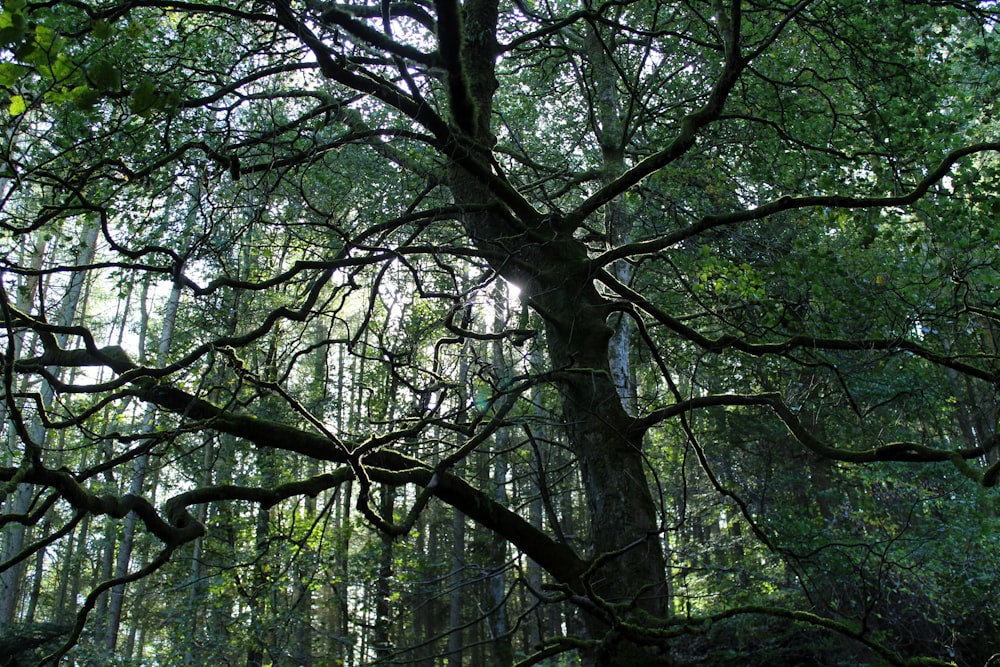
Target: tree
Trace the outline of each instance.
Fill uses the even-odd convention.
[[[68,514],[135,518],[162,546],[125,574],[94,582],[65,650],[78,640],[100,593],[155,574],[207,533],[196,507],[233,508],[232,548],[253,551],[254,584],[242,592],[260,643],[266,594],[279,601],[266,552],[278,538],[267,512],[305,496],[325,499],[348,483],[360,516],[384,537],[375,635],[361,659],[389,658],[393,548],[437,502],[454,508],[456,535],[470,519],[546,572],[538,603],[562,606],[563,634],[541,637],[526,665],[572,650],[590,664],[624,665],[687,660],[676,639],[749,615],[835,634],[864,654],[902,665],[904,649],[867,622],[867,600],[784,607],[763,588],[745,604],[680,609],[669,574],[677,545],[712,535],[687,534],[687,451],[699,465],[702,489],[727,502],[736,522],[794,578],[807,576],[785,508],[771,509],[765,498],[809,499],[811,479],[832,493],[896,481],[905,462],[991,489],[1000,475],[995,419],[997,242],[996,21],[995,3],[859,1],[546,3],[438,0],[433,3],[207,2],[36,3],[8,0],[0,17],[1,83],[8,92],[2,193],[6,250],[32,234],[94,219],[102,238],[95,258],[38,268],[9,256],[4,260],[5,400],[12,457],[0,477],[28,499],[21,509],[4,504],[6,524],[33,525],[58,508],[47,535],[3,553],[9,567],[65,538]],[[179,286],[178,325],[162,360],[124,338],[115,346],[99,293],[78,322],[60,321],[59,303],[80,279],[108,292],[113,281]],[[531,452],[535,460],[569,464],[534,470],[547,521],[541,527],[475,471],[476,452]],[[233,439],[231,481],[207,483],[200,449],[217,436]],[[158,503],[139,483],[127,492],[109,483],[146,458],[159,462]],[[315,390],[337,378],[361,398],[352,420],[318,400]],[[755,444],[805,458],[803,476],[787,470],[774,484]],[[136,401],[157,411],[154,433],[138,422],[108,423],[106,409]],[[495,282],[517,287],[519,302],[494,324]],[[54,285],[23,304],[6,295],[42,275]],[[107,450],[102,461],[62,459],[61,448]],[[29,434],[28,412],[49,427],[44,439]],[[996,498],[985,495],[977,512],[996,519]],[[192,205],[176,206],[174,192],[198,192]],[[276,640],[245,659],[258,665]],[[832,500],[816,518],[832,521]],[[454,595],[454,622],[466,623]],[[17,343],[29,331],[38,347]]]

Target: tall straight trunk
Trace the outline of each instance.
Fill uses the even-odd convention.
[[[165,365],[173,337],[181,294],[180,284],[174,283],[166,304],[157,349],[156,364]],[[125,594],[124,583],[111,588],[108,615],[108,622],[104,641],[106,650],[112,654],[116,649],[123,611]],[[124,520],[121,540],[115,565],[114,578],[127,576],[132,554],[137,522],[136,513],[129,513]],[[141,495],[148,466],[149,456],[143,453],[135,462],[128,492],[133,495]],[[195,179],[192,186],[191,199],[185,218],[185,225],[191,229],[196,219],[200,194],[200,181]],[[142,304],[139,328],[144,340],[149,327],[149,312],[146,306],[150,283],[146,280],[141,293]],[[155,411],[149,408],[144,417],[139,433],[150,434],[155,428]]]
[[[292,592],[293,598],[292,628],[290,633],[291,645],[288,652],[294,667],[312,667],[314,662],[313,651],[313,583],[317,573],[316,565],[308,554],[300,554],[294,568],[296,584]],[[310,523],[316,519],[317,509],[315,498],[309,496],[304,503],[305,520]],[[307,477],[312,477],[319,474],[319,466],[315,460],[309,460]]]
[[[459,511],[453,510],[452,515],[451,565],[452,575],[449,579],[451,586],[449,597],[449,611],[448,615],[449,629],[447,653],[449,667],[460,667],[463,663],[463,638],[462,619],[465,593],[463,583],[464,552],[465,548],[465,517]]]
[[[350,589],[348,585],[350,573],[350,550],[353,518],[352,511],[353,484],[349,481],[336,492],[340,494],[334,507],[333,534],[332,538],[333,550],[332,564],[328,570],[327,607],[325,634],[327,638],[326,653],[335,664],[354,664],[354,644],[350,640]],[[360,394],[364,369],[364,357],[347,357],[345,346],[338,347],[336,397],[337,421],[341,428],[350,431],[358,422],[358,406],[362,403]],[[349,377],[353,379],[349,386],[345,379]]]
[[[294,569],[296,581],[293,597],[292,627],[290,632],[291,642],[288,653],[291,659],[291,663],[297,667],[312,667],[314,662],[313,647],[315,634],[313,630],[313,613],[314,599],[313,584],[317,577],[318,568],[314,559],[302,553],[296,561]],[[309,408],[312,414],[321,420],[326,420],[325,407],[329,401],[328,390],[329,367],[328,360],[329,349],[324,343],[326,331],[320,328],[312,332],[316,348],[313,356],[311,374],[315,382],[319,383],[319,391],[309,398]],[[315,497],[309,496],[304,499],[304,520],[308,523],[316,522],[318,505]],[[305,462],[307,479],[320,474],[320,463],[314,459],[309,459]]]
[[[22,312],[30,312],[40,284],[41,267],[45,258],[47,243],[47,236],[39,233],[35,243],[28,256],[26,261],[22,258],[22,262],[32,269],[32,273],[24,278],[24,282],[18,285],[17,294],[15,305]],[[24,341],[25,331],[16,331],[11,334],[14,348],[14,357],[19,359]],[[8,407],[6,401],[1,401],[0,406],[0,423],[6,422],[8,415]],[[0,179],[1,183],[7,179]]]
[[[53,607],[53,617],[56,622],[61,622],[67,618],[67,598],[71,576],[75,569],[74,561],[78,540],[78,534],[86,527],[84,522],[69,535],[61,562],[58,562],[55,568],[58,573],[58,580]]]
[[[508,667],[514,663],[513,646],[507,615],[507,579],[506,574],[507,542],[495,534],[488,536],[489,557],[488,566],[491,570],[487,579],[488,601],[490,610],[488,620],[490,631],[490,639],[493,649],[493,664],[499,667]],[[505,507],[509,499],[506,489],[506,481],[508,469],[506,455],[500,445],[506,443],[507,438],[498,439],[498,448],[502,451],[495,456],[493,469],[494,499]]]
[[[10,625],[15,621],[22,591],[22,581],[26,563],[22,562],[6,569],[0,575],[0,627]],[[3,562],[19,554],[24,547],[27,530],[22,524],[13,523],[4,535],[2,555]],[[26,484],[19,484],[13,493],[8,496],[5,506],[9,513],[23,514],[27,512],[33,496],[32,487]]]
[[[269,510],[259,506],[256,513],[255,531],[258,557],[254,560],[253,571],[253,584],[248,602],[251,612],[250,617],[249,638],[247,649],[245,667],[264,667],[264,650],[267,645],[267,637],[262,626],[265,615],[265,602],[267,596],[264,590],[268,583],[263,570],[263,554],[270,530],[270,519]],[[261,458],[271,454],[262,452]]]
[[[27,563],[23,561],[0,573],[0,625],[10,624],[14,621],[21,594],[22,581]],[[67,327],[73,324],[84,288],[85,276],[82,272],[75,272],[71,276],[55,320],[57,325]],[[27,530],[23,524],[13,523],[5,532],[0,558],[0,563],[20,554],[25,545]],[[84,230],[83,238],[75,260],[77,266],[90,264],[94,258],[99,229],[97,225],[88,221]],[[33,486],[19,483],[7,505],[11,513],[26,513],[34,493]],[[47,430],[40,416],[36,414],[27,429],[31,447],[44,447]],[[48,382],[43,382],[40,392],[42,409],[49,409],[54,397],[54,390]],[[55,340],[60,347],[64,347],[68,340],[68,333],[56,333]],[[51,367],[46,370],[57,379],[61,376],[61,368]]]
[[[352,502],[353,484],[349,481],[342,489],[342,498],[338,520],[338,536],[335,542],[335,556],[336,570],[339,576],[337,583],[333,586],[336,615],[333,629],[336,648],[334,655],[338,657],[343,665],[351,664],[354,659],[354,644],[349,642],[351,617],[350,616],[350,595],[348,581],[350,562],[349,553],[353,518],[352,513]]]
[[[219,650],[211,638],[228,636],[234,624],[233,612],[237,605],[234,592],[228,587],[222,587],[212,594],[211,604],[207,604],[209,582],[204,580],[210,571],[202,561],[208,557],[205,553],[206,540],[198,541],[198,563],[192,563],[191,570],[192,576],[197,576],[197,591],[189,598],[204,620],[199,625],[197,613],[188,621],[189,635],[194,645],[185,657],[190,667],[197,667],[205,663],[209,656],[219,656]],[[204,509],[205,524],[217,527],[212,540],[217,567],[226,569],[238,551],[237,544],[236,513],[239,509],[227,503]],[[237,444],[234,438],[223,436],[216,441],[213,455],[206,459],[207,464],[203,472],[205,478],[213,485],[233,484]],[[223,578],[217,573],[215,578]]]
[[[449,597],[449,629],[447,655],[449,667],[461,667],[463,662],[464,632],[462,627],[463,609],[467,601],[464,580],[466,530],[465,517],[458,509],[452,511],[452,530],[451,559],[452,575],[449,579],[451,586]],[[467,341],[458,360],[457,392],[456,397],[459,408],[458,422],[464,422],[467,417],[464,411],[469,402],[467,386],[471,345]],[[471,307],[466,307],[462,326],[468,328],[471,324]]]
[[[536,463],[534,474],[529,475],[530,483],[528,491],[530,499],[528,506],[528,519],[531,525],[541,531],[544,527],[544,501],[542,491],[545,482],[543,478],[546,469],[536,449]],[[530,646],[535,646],[548,635],[545,625],[545,606],[539,606],[533,613],[528,622],[528,641]],[[540,565],[533,560],[529,559],[526,566],[526,575],[527,583],[533,595],[541,594],[543,582],[543,571]],[[539,423],[544,423],[543,402],[541,387],[536,385],[532,390],[531,403],[534,415]],[[540,368],[543,360],[541,351],[537,345],[533,345],[531,351],[531,367]],[[537,600],[532,598],[530,603],[534,604]]]
[[[34,559],[33,574],[31,578],[32,584],[28,596],[27,607],[22,620],[26,623],[33,623],[41,592],[43,576],[45,567],[46,553],[44,549],[37,552]],[[51,527],[51,515],[47,515],[43,522],[41,533],[45,535],[49,534]]]
[[[19,596],[23,565],[16,565],[0,573],[0,626],[7,625],[14,621]],[[25,526],[15,523],[6,527],[0,547],[0,564],[19,553],[24,546]],[[10,513],[22,514],[26,512],[32,495],[30,485],[20,484],[2,500],[4,508]],[[27,277],[18,291],[16,307],[23,312],[29,312],[41,281],[36,275]],[[36,272],[40,269],[44,259],[47,242],[44,236],[40,235],[30,255],[28,263]],[[17,359],[24,341],[24,332],[17,332],[13,336],[14,354]],[[0,403],[0,420],[6,421],[8,416],[6,401]],[[16,452],[18,448],[14,442],[9,442],[7,448],[8,452]],[[5,464],[9,466],[18,465],[12,454]],[[8,438],[14,437],[12,428],[7,428]]]
[[[198,636],[205,623],[205,614],[202,608],[206,587],[203,581],[204,573],[203,553],[204,545],[204,535],[193,541],[187,598],[186,602],[188,619],[187,644],[183,665],[190,667],[200,664],[199,651],[201,643]],[[201,486],[207,487],[213,484],[213,465],[217,449],[212,438],[207,438],[204,445]],[[208,505],[201,505],[196,512],[197,519],[207,526],[208,519]]]
[[[107,625],[105,632],[105,649],[112,654],[116,649],[123,610],[125,587],[123,583],[113,587],[109,594]],[[124,519],[122,529],[122,537],[119,545],[113,574],[115,578],[124,577],[128,572],[128,567],[131,559],[136,526],[136,517],[134,513],[130,513]],[[148,457],[144,454],[136,461],[128,493],[138,496],[142,490],[142,485],[145,475]]]
[[[90,541],[90,528],[93,518],[88,514],[81,522],[80,529],[75,540],[75,549],[73,558],[69,560],[70,574],[67,578],[68,592],[59,609],[58,618],[60,622],[70,622],[74,614],[73,606],[80,597],[84,578],[84,569],[88,556],[87,546]]]
[[[125,664],[141,664],[142,644],[138,644],[139,655],[135,656],[137,643],[140,639],[140,632],[145,620],[149,602],[146,594],[151,586],[151,577],[144,577],[137,584],[131,616],[127,631],[125,648],[119,652]],[[143,559],[148,556],[149,548],[149,542],[140,545],[139,559]],[[150,487],[155,489],[158,482],[158,475],[154,473]]]
[[[506,577],[507,543],[499,535],[491,534],[486,537],[488,541],[487,584],[490,638],[493,649],[493,663],[497,667],[507,667],[513,664],[513,647],[507,620],[506,607],[507,582]],[[490,459],[483,467],[487,477],[482,488],[488,488],[492,482],[494,499],[502,506],[508,506],[507,480],[508,468],[507,454],[511,439],[509,430],[501,430],[496,434],[494,452],[486,452]],[[499,332],[505,328],[508,313],[506,284],[498,279],[494,293],[494,331]],[[494,372],[498,375],[497,382],[502,387],[509,372],[509,366],[504,358],[502,342],[498,339],[491,344],[491,355]]]
[[[109,580],[113,574],[115,559],[117,521],[107,516],[103,522],[103,534],[101,544],[100,558],[96,568],[95,577],[97,583]],[[98,597],[93,614],[94,623],[93,628],[95,637],[103,637],[107,629],[108,623],[109,596],[105,593]],[[106,451],[106,457],[110,458]],[[113,482],[109,479],[109,484]]]
[[[273,630],[264,626],[270,611],[277,608],[273,597],[275,583],[269,573],[271,569],[270,557],[266,553],[271,531],[271,511],[262,505],[257,508],[256,517],[256,556],[253,566],[253,584],[248,602],[251,608],[250,637],[247,654],[246,667],[263,667],[266,650],[280,647],[272,646]],[[260,447],[257,451],[257,467],[261,475],[261,487],[272,488],[277,482],[278,475],[277,462],[274,449],[270,447]],[[279,332],[275,330],[270,339],[261,374],[267,380],[273,382],[277,381],[277,371],[276,366]],[[265,414],[274,407],[266,400],[262,408]],[[251,266],[248,260],[245,266]]]
[[[388,660],[393,653],[391,600],[393,591],[393,539],[387,534],[380,535],[379,572],[375,590],[375,611],[373,645],[376,660]],[[394,510],[395,502],[395,488],[385,485],[380,488],[380,515],[391,518]]]
[[[438,594],[436,581],[424,581],[414,592],[414,633],[418,640],[427,640],[438,633],[438,620],[435,611],[435,604]],[[438,532],[436,525],[438,510],[437,505],[430,505],[418,518],[418,522],[415,528],[416,552],[422,558],[435,562],[438,549]],[[413,653],[412,667],[433,667],[435,651],[433,642],[420,641]]]
[[[123,611],[125,592],[125,584],[118,584],[111,589],[105,638],[105,648],[110,654],[116,650]],[[167,302],[157,353],[157,364],[164,365],[172,340],[181,294],[180,285],[174,284]],[[125,517],[113,576],[118,579],[127,575],[132,555],[138,516],[132,511]],[[141,495],[147,471],[149,458],[148,454],[142,454],[135,462],[128,493],[136,496]],[[148,410],[139,433],[151,435],[155,427],[155,412]],[[143,308],[143,319],[147,318],[147,312]]]

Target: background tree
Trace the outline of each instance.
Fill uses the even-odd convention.
[[[804,662],[985,663],[997,605],[983,593],[995,579],[997,451],[997,264],[996,9],[993,3],[892,2],[621,2],[576,4],[439,0],[433,3],[213,2],[36,3],[8,0],[0,17],[0,83],[6,92],[2,186],[5,462],[3,599],[7,620],[62,621],[75,608],[75,628],[45,661],[82,660],[265,665],[377,662],[535,664],[574,652],[589,665]]]

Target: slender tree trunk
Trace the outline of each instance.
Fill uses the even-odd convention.
[[[125,587],[122,583],[111,588],[108,609],[108,618],[105,636],[105,649],[112,654],[116,649],[123,610]],[[128,572],[131,559],[137,519],[134,513],[130,513],[125,517],[122,527],[122,536],[118,549],[113,575],[116,579],[125,576]],[[137,459],[128,493],[138,496],[142,490],[142,484],[145,474],[148,457],[144,455]]]
[[[463,663],[463,643],[462,614],[466,592],[463,585],[464,552],[465,548],[465,516],[455,509],[452,513],[452,535],[450,556],[451,568],[448,621],[449,629],[447,653],[449,667],[455,666],[460,667]]]
[[[125,647],[120,649],[116,644],[117,658],[125,664],[138,664],[141,660],[133,658],[136,648],[136,642],[140,629],[145,617],[145,611],[149,604],[145,594],[151,584],[151,578],[147,577],[142,579],[136,584],[137,588],[131,610],[127,631],[125,637]],[[141,562],[148,556],[149,548],[149,541],[140,543],[138,550],[138,558]],[[151,488],[155,489],[158,481],[158,475],[154,474],[150,480]],[[150,498],[150,502],[155,503],[155,496]],[[141,657],[142,649],[140,645],[139,652]]]
[[[393,539],[388,535],[380,534],[379,573],[375,591],[375,612],[373,646],[377,660],[388,660],[393,653],[391,600],[393,591],[392,583],[393,577]],[[383,517],[391,518],[395,507],[395,489],[387,484],[380,488],[380,512]]]
[[[465,589],[465,576],[466,518],[459,510],[452,510],[452,530],[451,559],[452,575],[449,579],[451,587],[449,598],[449,608],[448,663],[449,667],[460,667],[463,663],[464,633],[463,624],[463,610],[468,593]],[[459,359],[458,376],[457,380],[458,388],[456,399],[461,413],[458,417],[458,422],[464,422],[467,416],[463,413],[469,402],[467,385],[471,345],[467,342]],[[467,306],[462,325],[467,328],[471,325],[471,310]]]
[[[74,562],[75,551],[77,547],[78,535],[84,524],[80,525],[72,532],[67,540],[65,552],[62,559],[55,567],[58,573],[58,580],[53,607],[54,611],[53,617],[56,622],[62,622],[67,616],[66,608],[71,574],[76,568]]]
[[[413,667],[434,667],[434,643],[429,641],[437,632],[437,620],[434,610],[437,597],[437,584],[432,580],[423,582],[414,590],[414,632],[420,645],[414,650]],[[416,536],[416,552],[429,562],[434,562],[438,550],[437,539],[438,532],[435,527],[438,506],[432,505],[420,514],[415,530]]]
[[[139,656],[135,656],[137,641],[140,637],[140,631],[146,616],[146,610],[149,606],[146,594],[150,587],[151,578],[147,577],[139,581],[135,595],[135,604],[131,616],[126,637],[126,644],[124,650],[120,652],[126,664],[141,664],[142,646],[139,642]],[[146,557],[149,548],[141,548],[141,557]]]
[[[350,575],[350,550],[352,531],[352,508],[353,484],[349,481],[336,492],[340,494],[335,503],[332,540],[333,548],[332,564],[326,569],[329,582],[326,589],[327,607],[325,616],[326,654],[336,664],[354,664],[354,644],[350,639],[350,589],[348,584]],[[337,378],[335,402],[338,423],[342,429],[349,431],[357,425],[358,407],[361,401],[360,392],[364,370],[364,358],[347,358],[345,346],[339,346],[337,358]],[[353,381],[348,386],[347,377]]]
[[[314,661],[313,654],[313,584],[317,571],[311,552],[302,552],[294,568],[296,579],[296,586],[293,592],[293,606],[290,654],[294,667],[312,667]],[[316,519],[317,508],[315,498],[309,497],[304,504],[305,521],[311,522]],[[319,465],[312,459],[308,464],[307,478],[319,474]]]
[[[486,565],[490,570],[487,580],[490,637],[494,652],[492,664],[498,667],[508,667],[513,664],[513,647],[507,620],[506,607],[507,582],[506,577],[507,543],[499,535],[491,534],[485,537],[488,542],[489,557]],[[492,461],[485,462],[484,469],[492,474],[492,480],[486,480],[482,488],[487,488],[492,481],[494,499],[502,506],[508,506],[507,480],[508,468],[507,454],[510,444],[510,430],[500,430],[495,439],[495,451],[489,454]],[[506,284],[498,280],[494,294],[494,331],[502,331],[505,327],[508,313]],[[503,347],[498,339],[491,344],[492,365],[498,386],[502,389],[510,372],[503,354]]]
[[[192,563],[192,573],[197,573],[197,592],[192,599],[196,608],[200,609],[204,619],[204,628],[197,624],[197,617],[190,619],[189,631],[193,641],[200,642],[195,650],[190,652],[190,667],[197,667],[206,662],[207,656],[229,655],[221,653],[217,644],[228,638],[234,624],[233,614],[237,605],[234,592],[226,586],[214,593],[210,605],[203,604],[208,598],[207,589],[210,583],[204,580],[211,573],[207,566],[206,541],[202,540],[198,544],[199,563]],[[203,515],[206,519],[205,523],[214,527],[216,533],[212,541],[214,564],[221,569],[227,567],[237,552],[236,540],[235,515],[236,508],[229,504],[209,508]],[[210,479],[212,484],[222,485],[233,484],[237,445],[233,438],[224,435],[218,439],[204,472],[206,479]],[[223,575],[215,574],[217,580],[223,579]]]
[[[612,61],[615,35],[603,37],[595,24],[588,24],[583,48],[592,74],[596,126],[595,131],[602,152],[603,166],[601,184],[606,185],[625,172],[624,146],[626,139],[618,86],[618,74]],[[635,379],[630,360],[632,334],[634,325],[630,317],[622,311],[612,316],[613,333],[609,345],[609,363],[613,379],[623,404],[631,414],[636,414],[636,392]],[[605,236],[608,249],[631,243],[632,238],[632,221],[622,201],[615,200],[605,204]],[[621,283],[630,285],[634,268],[627,261],[619,260],[613,266],[614,277]]]
[[[174,284],[167,302],[157,353],[157,363],[162,365],[166,360],[172,340],[181,294],[180,285]],[[124,583],[111,588],[108,615],[108,625],[105,637],[105,648],[110,653],[115,652],[123,612],[125,589]],[[136,513],[129,513],[123,521],[122,536],[118,551],[114,573],[116,579],[127,575],[132,554],[137,522]],[[139,496],[142,492],[149,459],[147,454],[142,454],[135,462],[128,493]],[[155,428],[155,411],[148,410],[139,433],[150,434]],[[143,309],[143,319],[147,317],[146,309]]]
[[[45,566],[45,550],[39,550],[34,559],[33,575],[31,578],[32,585],[28,595],[27,608],[23,617],[23,623],[34,623],[35,615],[40,597]],[[43,535],[49,534],[51,527],[51,514],[44,519],[41,531]]]
[[[336,643],[335,655],[339,655],[342,663],[346,665],[354,661],[354,644],[349,642],[350,632],[350,593],[348,585],[350,569],[349,553],[352,529],[352,500],[353,484],[349,482],[342,489],[343,495],[338,525],[338,537],[335,542],[336,546],[335,562],[337,566],[338,580],[333,589],[337,614],[333,630]]]
[[[21,587],[25,563],[22,562],[3,571],[0,575],[0,627],[11,624],[15,621],[21,594]],[[22,524],[13,523],[4,536],[3,547],[3,561],[7,560],[21,553],[25,543],[26,529]],[[5,508],[9,508],[8,512],[14,514],[23,514],[27,512],[33,494],[31,485],[19,484],[15,491],[8,498],[5,504]]]
[[[544,478],[546,468],[536,447],[535,448],[535,468],[529,477],[530,481],[529,491],[528,519],[532,526],[540,530],[544,528],[544,512],[543,485],[547,483]],[[529,646],[533,647],[539,644],[548,634],[545,626],[546,610],[545,606],[538,606],[530,618],[528,637]],[[543,570],[535,561],[529,559],[526,566],[526,575],[527,583],[533,595],[541,595],[543,580]],[[532,390],[531,399],[534,415],[540,423],[544,423],[542,391],[540,386],[535,386]],[[534,344],[531,351],[531,365],[536,368],[541,367],[543,355],[538,346]]]
[[[81,593],[83,582],[84,567],[87,562],[88,554],[89,535],[92,519],[89,514],[81,522],[81,527],[75,541],[76,546],[73,560],[71,562],[71,575],[69,579],[69,592],[64,602],[64,606],[60,607],[59,619],[63,622],[68,622],[72,619],[74,606]]]
[[[246,667],[264,667],[265,650],[269,647],[272,633],[267,626],[269,606],[273,609],[274,605],[268,605],[274,583],[268,572],[267,544],[270,538],[271,528],[271,510],[259,505],[256,511],[255,534],[256,545],[252,576],[252,583],[248,601],[251,611]],[[275,483],[277,474],[274,450],[269,447],[260,447],[257,451],[257,467],[261,475],[261,484],[263,488],[271,488]],[[275,357],[277,331],[271,338],[270,346],[262,374],[265,379],[273,381],[277,378],[273,364]]]
[[[192,545],[192,552],[189,579],[189,589],[186,603],[188,612],[187,646],[185,651],[184,666],[194,667],[200,663],[200,636],[206,615],[202,607],[206,590],[203,580],[205,576],[203,558],[204,536],[197,538]],[[201,482],[203,487],[209,487],[213,482],[213,464],[215,460],[216,448],[212,438],[207,438],[204,445],[203,469]],[[208,505],[202,505],[197,510],[197,518],[205,525],[208,520]]]
[[[490,637],[493,648],[493,664],[499,667],[509,667],[514,661],[512,638],[507,618],[507,580],[506,576],[507,542],[495,535],[488,535],[490,555],[488,565],[492,570],[487,579],[488,599],[490,610],[488,619],[490,631]],[[506,489],[506,481],[508,469],[505,452],[496,455],[493,471],[493,480],[495,489],[494,498],[505,507],[509,501]],[[504,437],[498,444],[506,440]]]
[[[248,602],[251,612],[245,667],[264,667],[264,649],[266,645],[266,633],[263,627],[265,613],[264,602],[267,598],[265,590],[268,584],[263,569],[262,561],[266,542],[270,531],[270,519],[269,510],[259,506],[256,513],[256,520],[255,529],[257,549],[257,557],[254,563],[253,583]],[[270,451],[262,452],[260,458],[265,458],[270,455]],[[260,467],[265,470],[269,468],[269,464],[266,463]]]
[[[17,565],[0,573],[0,626],[8,625],[14,621],[19,597],[23,565]],[[25,526],[16,523],[10,525],[5,529],[0,547],[0,563],[21,552],[24,545]],[[30,486],[21,484],[3,499],[3,505],[8,513],[22,514],[26,512],[32,495]],[[19,310],[29,313],[41,280],[36,276],[29,276],[18,291],[16,305]],[[42,265],[47,243],[44,236],[39,235],[29,260],[30,266],[37,271]],[[19,332],[14,334],[13,341],[15,358],[19,357],[21,348],[24,342],[24,334]],[[0,419],[6,422],[8,415],[6,402],[0,402]],[[11,440],[7,448],[10,453],[16,452],[18,448]],[[12,453],[6,465],[17,465]],[[13,428],[7,428],[8,438],[13,438]],[[0,184],[7,180],[3,179]]]
[[[22,582],[27,562],[22,562],[0,573],[0,625],[11,624],[14,620],[20,599]],[[84,273],[76,272],[71,275],[60,309],[55,319],[58,326],[67,327],[74,322],[84,286]],[[0,563],[20,553],[25,546],[27,531],[23,524],[13,523],[5,532]],[[99,229],[97,225],[87,222],[76,260],[76,266],[89,265],[94,258]],[[34,493],[31,485],[19,484],[8,503],[10,513],[26,513]],[[28,433],[32,447],[44,447],[47,431],[40,416],[34,415],[28,428]],[[40,390],[42,409],[49,409],[54,397],[54,389],[45,381]],[[68,333],[59,333],[54,337],[59,347],[64,347],[68,339]],[[62,369],[51,367],[46,370],[58,379]],[[30,300],[23,304],[23,310],[28,310]],[[30,293],[37,289],[36,285],[30,288]]]
[[[109,580],[113,574],[115,560],[116,530],[117,524],[115,520],[107,516],[103,522],[103,534],[100,541],[101,545],[100,558],[95,572],[97,582],[103,582]],[[100,638],[105,635],[108,625],[108,596],[105,592],[98,599],[93,614],[94,623],[93,630],[96,638]],[[105,452],[106,457],[110,458],[110,454]]]

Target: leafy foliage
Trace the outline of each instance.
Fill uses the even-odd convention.
[[[803,0],[799,2],[357,2],[45,3],[5,0],[0,18],[3,145],[0,173],[3,479],[0,623],[67,630],[39,661],[102,664],[575,664],[984,664],[995,655],[997,562],[999,281],[996,3]]]

